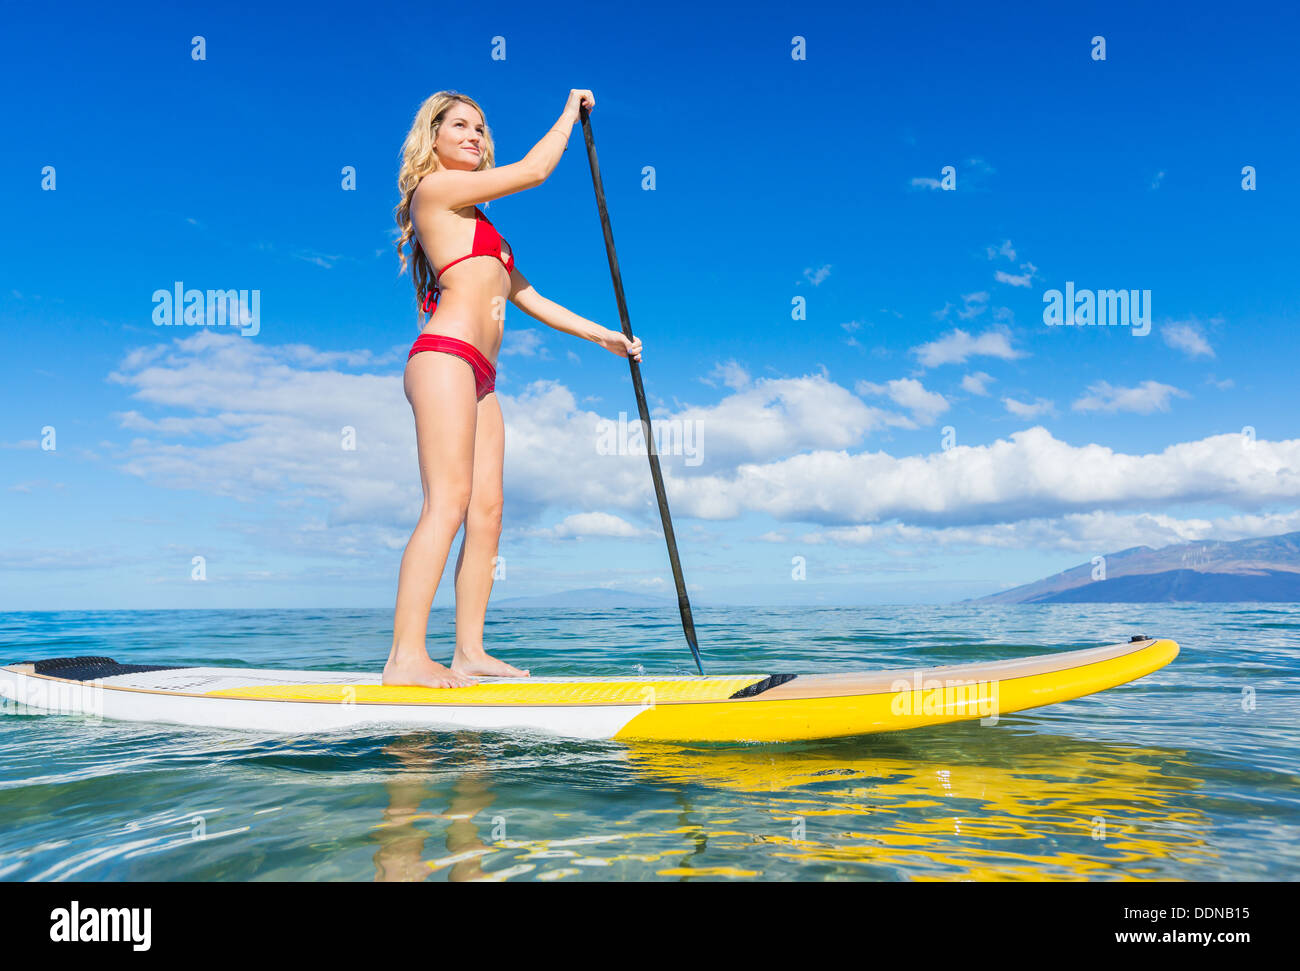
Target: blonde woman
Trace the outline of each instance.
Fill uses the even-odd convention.
[[[495,363],[503,337],[505,300],[553,329],[595,342],[615,354],[640,360],[641,343],[581,317],[540,295],[515,266],[514,253],[477,205],[541,185],[558,164],[581,106],[595,107],[591,91],[574,89],[557,124],[519,161],[495,168],[492,136],[477,102],[464,95],[443,90],[423,103],[403,145],[396,219],[402,232],[397,246],[403,270],[410,268],[421,310],[429,316],[408,357],[403,385],[414,414],[424,500],[421,515],[401,559],[392,645],[383,674],[383,684],[458,687],[474,683],[476,676],[525,676],[529,673],[487,654],[482,633],[502,524],[504,427],[495,391]],[[431,660],[425,645],[429,613],[453,540],[463,524],[464,536],[455,568],[455,651],[450,668]]]

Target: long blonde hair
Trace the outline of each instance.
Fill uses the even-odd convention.
[[[433,270],[416,236],[410,217],[411,200],[422,178],[441,168],[434,147],[438,132],[448,110],[457,102],[472,106],[484,119],[483,152],[475,171],[491,168],[494,163],[494,142],[482,108],[471,98],[458,92],[443,90],[427,98],[419,108],[402,146],[398,185],[401,200],[393,212],[401,234],[396,243],[400,264],[400,273],[408,270],[407,244],[411,247],[409,263],[418,302],[422,303],[434,277]]]

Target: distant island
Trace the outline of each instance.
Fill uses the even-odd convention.
[[[1277,536],[1226,542],[1201,542],[1178,544],[1156,549],[1142,546],[1104,556],[1104,579],[1093,579],[1099,568],[1090,562],[1038,581],[977,599],[981,603],[1066,603],[1111,602],[1145,603],[1158,602],[1300,602],[1300,531]]]

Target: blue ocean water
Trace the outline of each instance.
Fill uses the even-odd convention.
[[[825,672],[986,660],[1113,643],[1138,633],[1175,638],[1183,651],[1171,666],[1136,682],[1072,702],[1004,717],[992,728],[973,723],[819,743],[761,746],[637,745],[460,732],[289,737],[118,722],[0,707],[0,880],[56,880],[1295,880],[1300,867],[1300,605],[960,606],[696,609],[701,645],[709,671]],[[81,654],[152,663],[379,670],[392,634],[387,610],[0,613],[3,661]],[[674,609],[489,609],[488,648],[538,674],[602,675],[694,672]],[[452,612],[434,610],[429,639],[435,659],[450,654]]]

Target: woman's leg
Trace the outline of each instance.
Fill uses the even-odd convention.
[[[382,683],[442,687],[462,686],[473,681],[431,660],[425,645],[430,608],[452,543],[465,518],[472,490],[477,414],[475,380],[472,368],[460,358],[440,352],[422,352],[409,359],[405,373],[405,390],[415,418],[419,463],[424,499],[421,515],[402,557],[395,610],[393,642]]]
[[[502,520],[503,490],[504,426],[496,394],[491,392],[479,402],[475,442],[472,490],[465,520],[465,532],[455,570],[456,614],[456,647],[451,670],[465,675],[488,676],[527,676],[527,672],[487,655],[483,645],[483,630],[486,610],[493,582],[494,560],[497,555]]]

